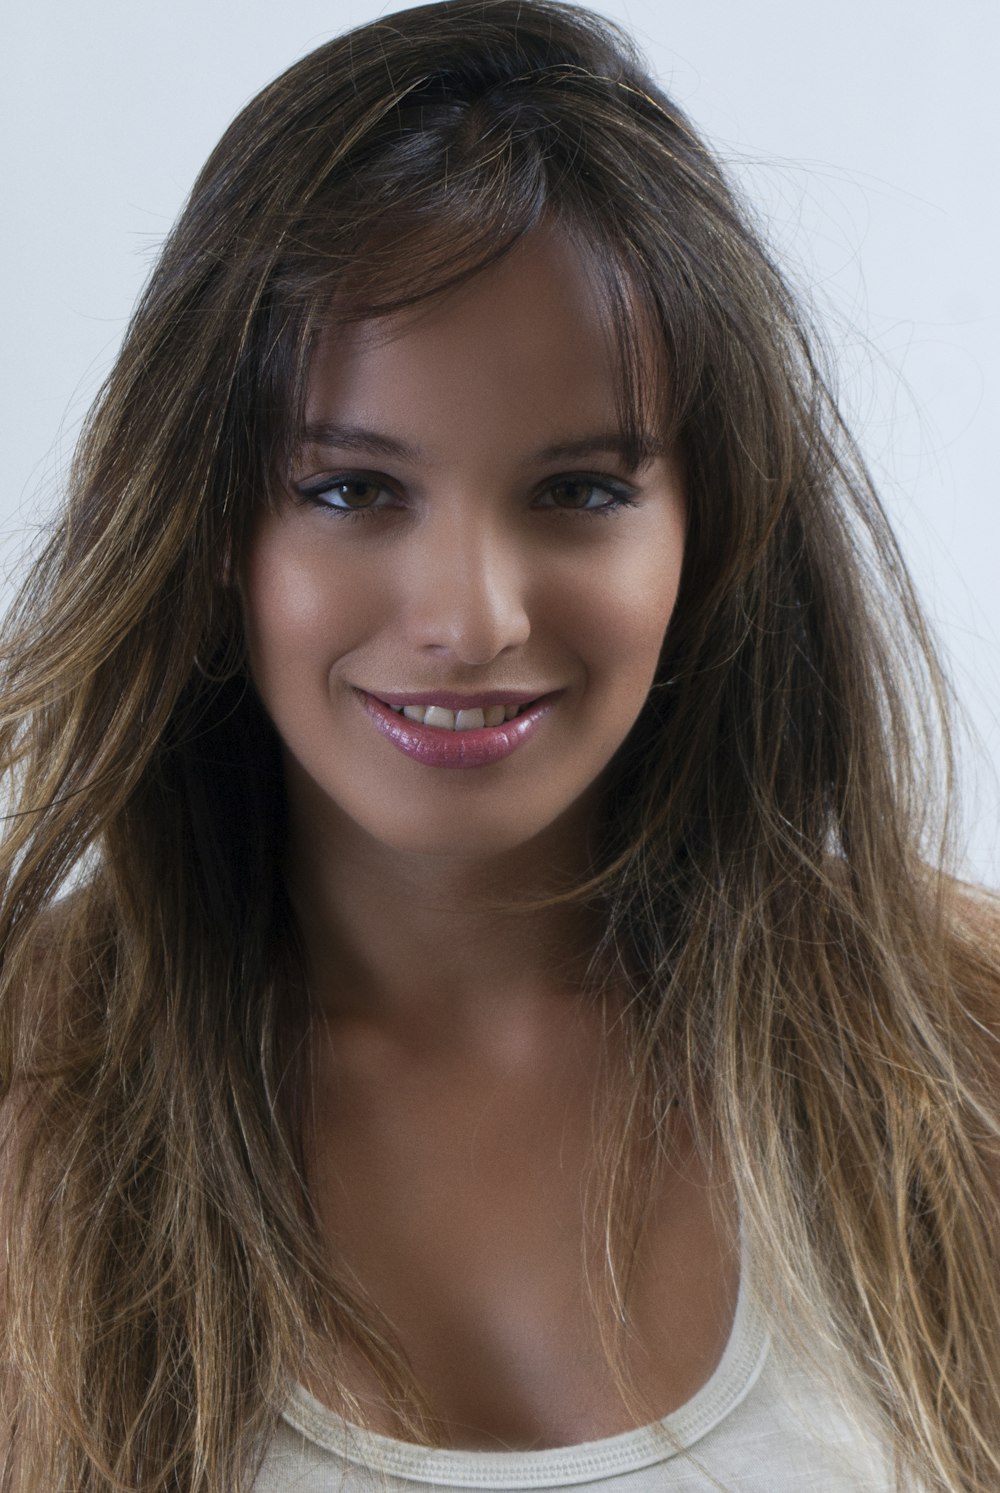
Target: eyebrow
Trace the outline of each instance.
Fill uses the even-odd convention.
[[[417,464],[427,459],[421,447],[379,431],[358,425],[321,421],[307,423],[301,430],[300,445],[326,446],[395,458]],[[552,443],[524,457],[526,465],[576,459],[604,452],[612,452],[626,458],[637,452],[639,466],[667,452],[667,442],[649,432],[640,432],[636,443],[630,443],[621,431],[603,431],[576,439]]]

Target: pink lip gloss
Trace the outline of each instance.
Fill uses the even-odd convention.
[[[429,766],[467,768],[489,765],[510,755],[536,731],[558,697],[550,693],[531,704],[518,716],[497,726],[458,731],[426,726],[408,719],[374,696],[358,689],[358,695],[374,726],[403,753],[417,761]]]

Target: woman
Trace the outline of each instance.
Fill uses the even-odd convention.
[[[928,810],[945,691],[898,551],[816,366],[805,326],[705,148],[609,23],[550,0],[448,0],[379,21],[317,49],[247,105],[207,164],[160,260],[81,444],[64,519],[8,623],[3,749],[18,795],[4,850],[3,969],[6,1488],[196,1490],[390,1486],[670,1488],[993,1488],[1000,1468],[996,1017],[1000,967],[989,902],[948,880]]]

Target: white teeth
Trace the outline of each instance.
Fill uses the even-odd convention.
[[[455,711],[436,705],[427,706],[408,705],[401,707],[392,707],[397,713],[414,722],[442,729],[462,731],[496,726],[514,719],[523,707],[516,705],[495,705],[484,709],[479,707]]]
[[[424,725],[451,730],[455,729],[456,719],[455,712],[443,707],[432,705],[425,708]]]

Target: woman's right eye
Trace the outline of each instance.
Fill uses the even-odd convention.
[[[335,512],[360,514],[389,505],[377,501],[380,492],[389,496],[388,490],[383,483],[369,476],[345,474],[295,485],[299,497]]]

